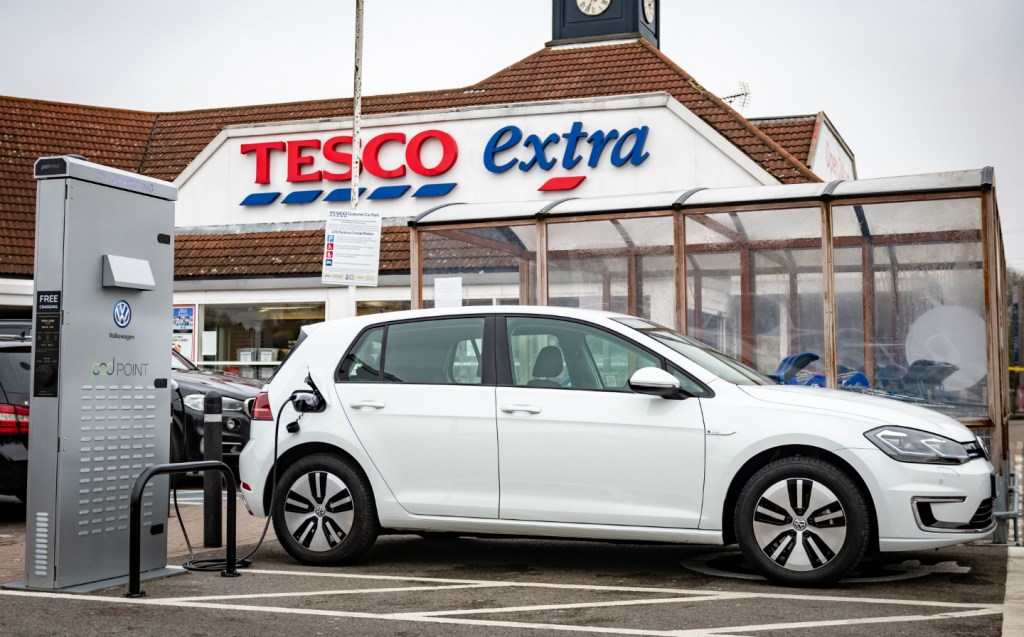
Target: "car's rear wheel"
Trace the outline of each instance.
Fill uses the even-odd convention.
[[[861,488],[840,468],[826,461],[804,457],[793,457],[774,461],[754,474],[741,491],[735,510],[736,537],[747,560],[772,581],[791,586],[812,586],[828,584],[839,579],[858,564],[870,543],[871,513]]]
[[[375,541],[379,530],[374,499],[368,480],[362,472],[347,461],[335,456],[320,454],[302,458],[283,472],[278,481],[274,496],[273,522],[276,534],[283,547],[294,558],[305,563],[324,565],[346,564],[356,560],[369,550]]]

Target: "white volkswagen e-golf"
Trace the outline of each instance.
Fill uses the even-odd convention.
[[[239,458],[243,497],[252,515],[271,516],[281,545],[296,559],[311,564],[346,564],[366,553],[382,530],[716,544],[738,543],[747,559],[771,580],[791,585],[818,585],[836,581],[856,565],[867,550],[898,551],[939,547],[981,539],[992,531],[993,470],[981,441],[960,423],[936,412],[887,399],[850,392],[781,385],[694,340],[650,321],[622,315],[573,309],[498,306],[389,313],[311,325],[256,402],[250,440]]]

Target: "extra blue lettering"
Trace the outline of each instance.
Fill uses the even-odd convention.
[[[613,140],[619,137],[618,129],[612,129],[606,134],[601,130],[596,131],[587,139],[587,143],[591,144],[592,148],[588,162],[588,166],[592,167],[597,167],[606,145]]]
[[[644,127],[630,129],[621,137],[615,145],[612,152],[611,161],[612,165],[619,168],[628,162],[637,167],[648,158],[649,154],[643,150],[647,137],[649,127],[643,126]],[[629,139],[633,139],[633,143],[627,156],[623,156],[622,152],[625,145]]]
[[[498,164],[494,161],[496,155],[517,146],[522,139],[522,131],[518,127],[511,125],[502,128],[495,132],[488,141],[484,153],[484,164],[487,170],[493,173],[502,173],[510,169],[518,162],[517,157],[503,164]]]
[[[582,128],[582,122],[577,121],[572,124],[570,131],[561,136],[567,140],[567,144],[561,166],[566,169],[570,169],[576,166],[583,158],[577,152],[577,146],[579,141],[585,139],[588,135]]]
[[[606,149],[610,151],[609,163],[616,168],[627,165],[638,166],[647,160],[650,154],[644,150],[650,130],[648,126],[634,127],[622,134],[617,129],[597,130],[592,133],[585,132],[582,121],[574,121],[567,132],[550,134],[545,137],[535,134],[525,136],[521,128],[514,125],[503,126],[491,136],[485,147],[483,161],[486,169],[493,173],[503,173],[518,165],[520,171],[527,172],[537,166],[546,172],[558,163],[557,152],[549,152],[551,146],[556,146],[564,139],[566,144],[561,156],[561,167],[568,170],[577,167],[583,159],[582,140],[591,145],[586,165],[592,168],[597,168],[605,155]],[[514,152],[520,146],[533,154],[527,159],[522,159]],[[499,161],[501,153],[509,153],[507,161]]]
[[[526,139],[524,143],[524,147],[528,148],[532,146],[534,155],[529,161],[519,163],[519,169],[524,172],[529,171],[535,164],[539,165],[541,169],[546,171],[551,169],[556,163],[556,159],[549,159],[546,154],[546,147],[553,143],[557,144],[560,139],[560,135],[552,133],[542,141],[537,135],[530,134]]]

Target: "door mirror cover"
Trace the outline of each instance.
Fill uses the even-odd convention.
[[[630,377],[628,385],[631,390],[637,393],[673,399],[683,399],[691,395],[681,388],[678,380],[673,375],[662,369],[653,367],[640,368]]]

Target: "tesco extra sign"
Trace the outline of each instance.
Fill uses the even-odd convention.
[[[483,169],[496,175],[515,169],[522,172],[549,171],[557,165],[567,170],[582,170],[586,167],[595,168],[604,163],[615,168],[642,165],[650,155],[645,149],[649,133],[649,126],[635,127],[622,132],[616,129],[587,131],[581,121],[574,121],[566,131],[538,134],[514,125],[503,126],[493,132],[485,143],[482,158]],[[326,140],[306,139],[244,143],[240,145],[240,154],[254,158],[254,184],[280,183],[282,175],[272,173],[272,157],[283,155],[286,161],[285,182],[296,185],[351,181],[352,177],[352,135],[337,135]],[[459,143],[451,133],[436,128],[410,135],[400,132],[385,132],[371,136],[364,142],[360,169],[377,178],[389,180],[408,180],[416,177],[443,178],[459,161]],[[577,187],[587,176],[557,177],[544,182],[537,190],[567,190]],[[439,196],[449,193],[457,184],[432,183],[413,192],[413,196]],[[371,193],[369,198],[396,198],[405,194],[413,187],[388,185],[378,188],[380,196]],[[259,205],[273,202],[280,193],[263,192],[248,196],[242,205]],[[284,199],[283,203],[306,203],[316,200],[323,191],[303,190],[303,197],[290,201],[295,192]],[[341,196],[330,199],[339,189],[327,195],[327,200],[340,200]]]

